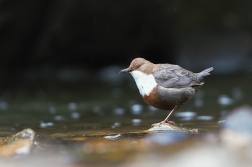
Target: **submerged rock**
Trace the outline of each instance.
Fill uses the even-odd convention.
[[[0,156],[11,156],[15,154],[28,154],[30,151],[34,141],[35,133],[32,129],[24,129],[24,130],[8,137],[0,137]]]

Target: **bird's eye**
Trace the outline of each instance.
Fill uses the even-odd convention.
[[[136,68],[137,69],[142,65],[137,65]]]

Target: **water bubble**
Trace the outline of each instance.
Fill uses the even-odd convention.
[[[197,107],[202,107],[204,103],[202,99],[200,98],[196,98],[194,102],[194,105]]]
[[[175,112],[174,115],[178,117],[193,117],[197,115],[196,112],[190,111],[187,111],[183,112]]]
[[[54,117],[54,120],[59,121],[63,119],[64,118],[60,115],[58,115]]]
[[[74,102],[72,102],[68,104],[69,109],[72,110],[76,110],[77,108],[77,104]]]
[[[125,112],[126,111],[122,108],[115,108],[114,110],[114,114],[119,115],[123,115]]]
[[[98,116],[103,116],[104,114],[105,113],[101,110],[100,106],[95,106],[93,109],[94,113],[100,115]]]
[[[120,127],[121,125],[121,123],[117,122],[115,122],[112,126],[112,128]]]
[[[194,117],[181,117],[180,120],[183,121],[190,121],[194,119]]]
[[[232,99],[226,95],[222,94],[224,95],[220,95],[218,99],[218,103],[221,105],[226,106],[227,105],[231,105],[233,103],[233,99]]]
[[[218,121],[218,124],[222,124],[225,123],[226,120],[222,120]]]
[[[49,122],[48,121],[47,126],[53,126],[55,124],[51,122]]]
[[[141,114],[143,107],[141,104],[135,104],[131,106],[131,110],[134,115],[138,115]]]
[[[73,112],[72,114],[71,112],[71,117],[75,119],[78,119],[80,116],[81,115],[77,112]]]
[[[135,126],[139,125],[142,121],[141,119],[132,119],[132,124]]]
[[[207,120],[205,121],[213,120],[215,118],[212,116],[206,116],[202,115],[204,116],[197,116],[197,120]]]
[[[94,113],[98,113],[101,112],[101,108],[99,106],[95,106],[93,109]]]
[[[45,123],[46,122],[41,122],[40,125],[41,128],[45,128],[49,126],[53,126],[55,124],[53,122],[49,122]]]
[[[3,101],[1,101],[0,104],[0,110],[7,110],[8,108],[8,103]]]
[[[56,112],[56,108],[55,107],[51,107],[50,106],[49,111],[51,114],[55,114]]]

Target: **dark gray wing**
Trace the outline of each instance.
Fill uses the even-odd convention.
[[[193,82],[193,77],[195,74],[176,65],[166,64],[157,64],[157,66],[156,70],[153,71],[155,81],[160,85],[167,88],[176,88],[181,87],[192,86],[192,84],[197,84]]]

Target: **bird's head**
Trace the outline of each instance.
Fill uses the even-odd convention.
[[[131,72],[137,70],[141,67],[147,63],[151,63],[143,58],[136,58],[134,59],[133,59],[129,67],[120,71],[120,73],[124,73]]]

